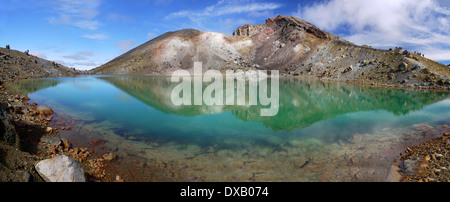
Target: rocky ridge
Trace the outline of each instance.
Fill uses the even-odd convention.
[[[167,75],[178,69],[193,70],[193,63],[199,61],[203,63],[203,70],[216,69],[221,71],[230,70],[279,70],[281,75],[288,75],[297,77],[377,85],[423,88],[439,88],[448,89],[450,85],[450,68],[426,58],[421,55],[399,48],[388,50],[375,49],[365,45],[361,46],[356,45],[337,36],[324,31],[305,21],[294,17],[280,15],[274,18],[267,19],[265,24],[249,25],[244,25],[236,29],[231,36],[223,34],[189,29],[166,33],[137,47],[107,63],[90,71],[93,74],[121,74],[144,75],[152,74]]]
[[[69,68],[55,62],[46,60],[32,55],[28,51],[22,52],[6,48],[0,48],[0,81],[4,81],[14,79],[34,78],[47,77],[53,77],[72,76],[82,73],[74,68]]]

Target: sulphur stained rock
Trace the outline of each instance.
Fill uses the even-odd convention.
[[[48,182],[86,182],[85,174],[84,170],[78,162],[72,159],[65,155],[60,155],[53,158],[40,161],[35,167],[37,171],[44,180]]]

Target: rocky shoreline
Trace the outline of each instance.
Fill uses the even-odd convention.
[[[448,126],[444,126],[446,132],[442,132],[442,136],[408,148],[401,155],[400,161],[394,162],[401,171],[402,175],[401,182],[450,182],[450,131]]]
[[[124,181],[118,176],[114,177],[109,177],[105,173],[105,169],[108,163],[114,161],[116,156],[112,153],[101,155],[90,149],[72,144],[66,139],[60,137],[60,131],[71,131],[70,123],[65,123],[57,119],[51,108],[35,103],[29,103],[30,99],[24,96],[10,94],[8,90],[0,85],[0,100],[2,111],[2,124],[9,130],[13,132],[2,134],[0,142],[0,175],[0,181],[5,182],[35,182],[50,181],[35,166],[40,162],[60,156],[66,156],[78,163],[71,163],[69,164],[80,165],[83,172],[86,176],[86,181]],[[6,121],[11,125],[5,124]]]

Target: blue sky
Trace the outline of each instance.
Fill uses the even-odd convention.
[[[428,57],[446,64],[450,62],[450,1],[442,0],[329,0],[316,1],[300,0],[295,1],[253,0],[237,1],[233,0],[78,0],[0,0],[0,46],[4,48],[7,43],[14,49],[21,51],[29,50],[32,54],[79,69],[90,69],[96,67],[145,42],[168,31],[174,31],[187,28],[231,34],[236,27],[245,24],[264,23],[265,19],[274,17],[279,14],[296,16],[306,20],[327,31],[360,45],[366,44],[378,48],[387,48],[401,46],[410,50],[422,52]]]

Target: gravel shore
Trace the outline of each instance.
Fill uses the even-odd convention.
[[[450,133],[449,127],[445,126],[443,127],[447,130],[443,132],[441,137],[410,147],[403,153],[399,163],[401,170],[402,177],[401,181],[406,182],[450,182]]]

